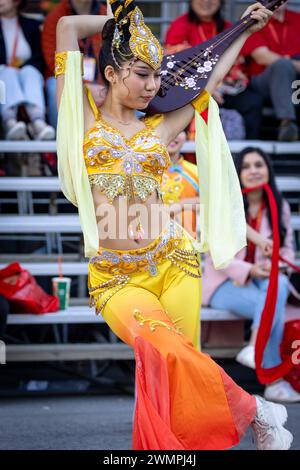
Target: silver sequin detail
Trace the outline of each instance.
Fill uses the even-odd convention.
[[[166,245],[170,238],[182,238],[182,228],[175,221],[171,220],[169,224],[167,232],[163,236],[160,241],[158,245],[152,250],[147,251],[145,254],[139,255],[132,255],[127,253],[120,255],[113,253],[110,251],[104,251],[99,255],[95,256],[90,259],[90,263],[94,264],[98,262],[105,261],[112,262],[113,264],[117,264],[120,262],[131,262],[148,261],[148,269],[151,276],[156,276],[158,271],[156,265],[157,264],[153,259],[154,255],[163,249],[165,245]]]

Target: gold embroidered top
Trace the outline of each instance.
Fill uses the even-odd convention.
[[[116,128],[104,120],[92,100],[90,93],[87,91],[88,97],[96,118],[94,125],[85,135],[83,146],[83,153],[89,180],[91,186],[96,185],[107,198],[111,204],[117,195],[126,195],[130,199],[138,196],[143,202],[156,190],[159,197],[161,197],[161,189],[162,175],[171,163],[167,149],[155,132],[155,128],[163,119],[164,115],[157,115],[141,118],[146,127],[128,139]]]

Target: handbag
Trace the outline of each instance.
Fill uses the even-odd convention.
[[[293,367],[284,377],[299,394],[300,392],[300,343],[298,346],[295,342],[300,340],[300,320],[293,320],[285,323],[285,327],[284,331],[283,338],[281,345],[281,356],[283,360],[288,357],[292,357]]]
[[[58,297],[46,293],[37,283],[34,277],[27,270],[22,268],[19,263],[15,262],[0,270],[0,294],[8,300],[11,306],[11,310],[15,313],[25,313],[40,314],[48,312],[55,312],[59,310],[59,301]]]

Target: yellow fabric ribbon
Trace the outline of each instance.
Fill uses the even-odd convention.
[[[99,239],[93,200],[83,155],[84,122],[83,105],[83,92],[81,70],[81,53],[78,51],[67,51],[67,63],[65,69],[65,80],[58,114],[57,137],[58,173],[62,190],[67,199],[78,208],[81,226],[84,238],[85,257],[91,257],[97,254]]]
[[[219,114],[219,109],[217,103],[206,91],[193,104],[197,112],[195,117],[196,123],[196,154],[199,179],[200,205],[200,225],[201,235],[198,247],[201,252],[210,252],[215,268],[220,269],[224,268],[232,261],[235,256],[246,244],[246,224],[243,200],[239,181],[228,144],[225,136]],[[208,103],[208,123],[198,114],[204,110]]]

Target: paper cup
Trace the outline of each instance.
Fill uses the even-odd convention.
[[[69,304],[70,292],[71,278],[65,277],[54,277],[56,278],[52,278],[53,294],[59,298],[60,306],[60,310],[64,310],[68,308]]]

